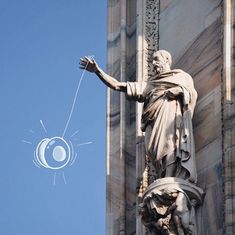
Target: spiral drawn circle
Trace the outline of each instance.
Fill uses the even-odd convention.
[[[37,161],[40,166],[51,169],[55,170],[60,169],[66,166],[69,162],[71,158],[71,150],[69,145],[63,138],[59,137],[54,137],[52,138],[45,138],[39,142],[36,149],[35,156]]]

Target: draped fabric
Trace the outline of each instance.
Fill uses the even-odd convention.
[[[193,139],[192,120],[193,112],[196,104],[197,94],[194,88],[193,81],[190,75],[181,70],[171,70],[171,71],[152,77],[147,81],[141,82],[127,82],[127,93],[128,97],[139,102],[144,102],[142,118],[142,129],[145,133],[146,154],[151,158],[152,162],[156,169],[159,178],[164,176],[170,166],[175,165],[175,171],[169,175],[166,176],[177,177],[190,180],[192,182],[196,182],[197,178],[196,174],[194,141]],[[173,96],[167,95],[169,90]]]

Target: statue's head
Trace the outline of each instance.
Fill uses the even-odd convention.
[[[155,52],[154,51],[153,58],[153,62],[154,70],[155,70],[157,74],[162,74],[160,73],[166,72],[171,70],[172,59],[171,55],[168,51],[164,50],[159,50]]]

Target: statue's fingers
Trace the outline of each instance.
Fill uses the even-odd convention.
[[[87,62],[91,62],[92,61],[88,58],[90,57],[85,56],[85,58]]]
[[[79,64],[84,66],[88,63],[87,62],[83,61],[80,61]]]
[[[80,62],[86,62],[86,59],[84,58],[80,58]]]
[[[80,69],[85,69],[85,66],[79,66]]]
[[[92,62],[89,57],[85,56],[85,60],[86,59],[88,63],[92,63]]]
[[[89,61],[87,57],[83,57],[85,58],[80,58],[80,62],[83,62],[85,64],[89,63]]]
[[[79,65],[80,68],[86,68],[86,65]]]
[[[97,63],[93,57],[92,59],[91,59],[94,64],[98,64]]]

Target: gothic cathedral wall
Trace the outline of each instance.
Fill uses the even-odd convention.
[[[230,235],[235,234],[235,220],[234,216],[235,200],[235,186],[233,186],[235,177],[234,165],[235,143],[235,110],[234,53],[232,49],[235,44],[233,40],[235,36],[231,25],[235,18],[231,11],[235,8],[234,1],[228,0],[131,0],[108,0],[107,73],[121,81],[134,81],[144,79],[151,71],[147,64],[154,49],[167,49],[173,56],[173,68],[181,68],[193,77],[195,87],[198,93],[198,100],[193,119],[198,177],[198,184],[205,192],[204,204],[197,211],[197,219],[198,235]],[[136,194],[137,179],[141,174],[144,164],[143,141],[139,129],[140,112],[141,108],[132,101],[126,100],[125,94],[121,94],[115,91],[108,90],[107,95],[107,208],[106,235],[133,234],[144,235],[145,231],[138,218],[137,208],[138,202]],[[157,7],[154,9],[147,9],[153,6]]]

